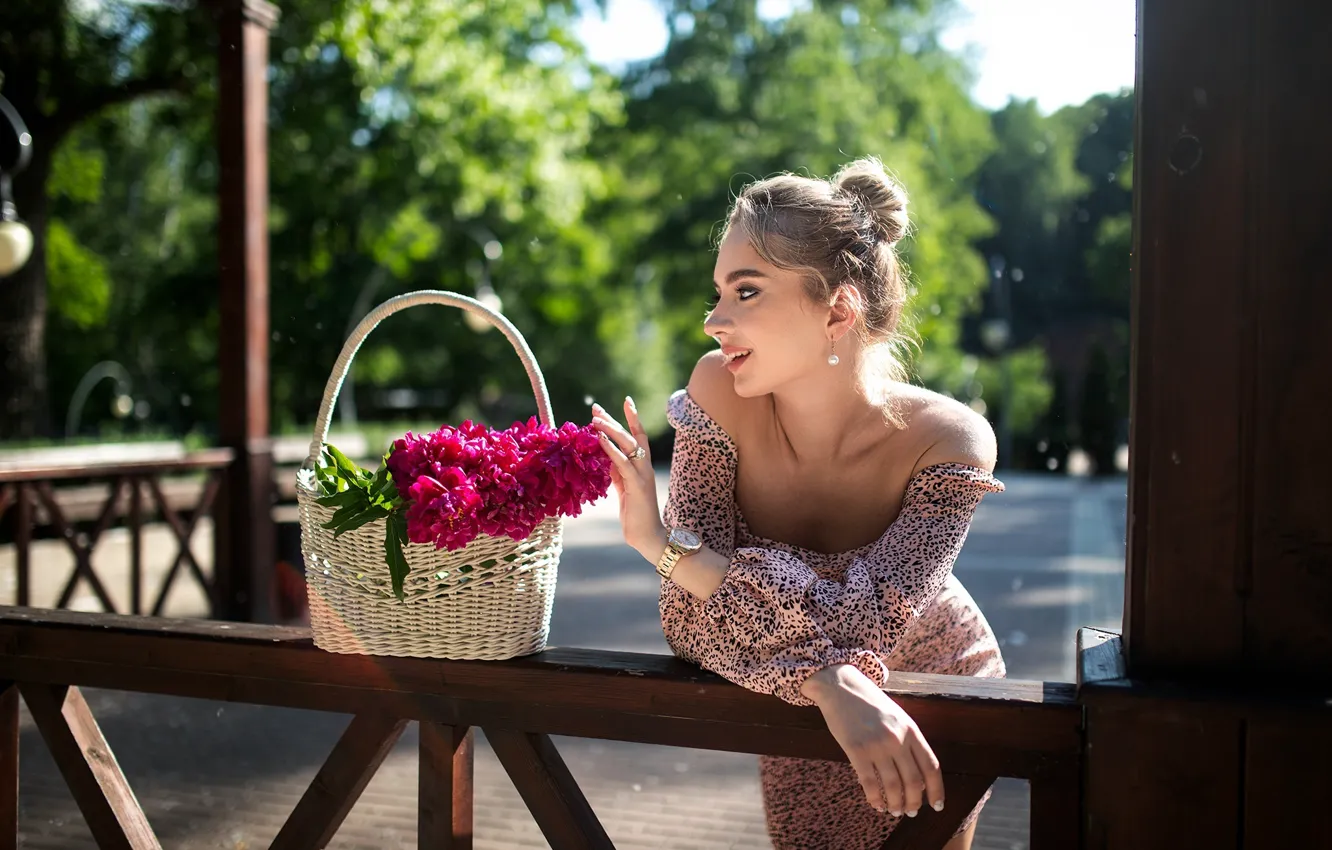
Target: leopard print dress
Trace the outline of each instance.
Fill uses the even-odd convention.
[[[692,528],[713,551],[732,554],[732,564],[720,588],[704,601],[667,579],[661,583],[660,610],[665,637],[675,654],[745,687],[803,706],[813,703],[798,690],[809,675],[833,663],[852,664],[882,688],[893,670],[1001,678],[1006,673],[997,640],[975,602],[950,571],[969,530],[971,518],[984,493],[1002,491],[1003,485],[986,471],[960,464],[940,464],[922,470],[908,482],[899,516],[877,542],[831,556],[751,534],[734,497],[739,454],[730,436],[682,389],[668,401],[668,419],[676,431],[665,524]],[[759,763],[767,827],[776,850],[854,850],[880,847],[900,820],[872,809],[848,763],[763,756]],[[964,821],[961,832],[979,815],[988,793]]]

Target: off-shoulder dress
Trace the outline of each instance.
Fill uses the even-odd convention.
[[[982,496],[1003,490],[1003,485],[985,470],[961,464],[939,464],[922,469],[908,482],[898,517],[875,542],[848,552],[828,555],[752,534],[734,496],[739,454],[733,439],[682,389],[668,401],[668,418],[676,433],[664,519],[667,525],[692,528],[708,547],[733,559],[721,587],[704,601],[667,579],[661,583],[660,612],[665,637],[675,654],[743,686],[801,706],[812,704],[799,690],[806,677],[833,663],[852,664],[882,688],[893,670],[1001,678],[1006,673],[997,639],[978,606],[951,571]],[[775,850],[879,848],[900,819],[872,809],[848,763],[762,756],[760,772],[767,825]],[[988,793],[963,823],[962,831],[978,816]]]

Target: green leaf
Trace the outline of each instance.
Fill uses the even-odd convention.
[[[363,490],[349,490],[348,493],[353,494],[355,501],[343,506],[337,510],[329,521],[323,524],[323,527],[333,529],[335,533],[351,519],[370,507]]]
[[[358,465],[349,459],[333,445],[327,443],[325,448],[333,459],[337,469],[343,479],[350,482],[360,480],[363,476],[363,472]]]
[[[386,562],[389,568],[393,591],[399,601],[405,601],[404,583],[408,570],[403,547],[407,542],[407,531],[405,515],[401,513],[393,513],[388,518],[385,537],[385,548]]]
[[[396,485],[391,476],[386,475],[385,479],[377,484],[372,484],[371,491],[372,499],[380,501],[390,508],[398,506],[402,501]]]
[[[335,537],[343,533],[359,528],[372,521],[386,517],[390,513],[387,509],[378,505],[358,504],[341,508],[325,526],[333,530]]]
[[[365,501],[365,492],[355,489],[347,490],[318,498],[316,502],[322,506],[329,507],[341,508],[360,503]]]
[[[388,509],[378,505],[372,505],[353,516],[334,530],[335,537],[345,532],[354,530],[363,526],[370,522],[387,517],[389,513]]]

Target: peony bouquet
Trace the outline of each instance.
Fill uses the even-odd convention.
[[[567,423],[557,429],[532,419],[498,431],[470,421],[426,434],[408,433],[393,443],[376,473],[362,469],[329,444],[315,469],[320,491],[319,504],[337,509],[326,525],[336,536],[379,519],[386,520],[385,555],[396,597],[404,599],[403,583],[408,571],[403,547],[408,543],[434,544],[437,549],[461,550],[480,534],[523,540],[547,517],[580,515],[583,504],[604,497],[611,482],[611,462],[600,447],[595,428]]]

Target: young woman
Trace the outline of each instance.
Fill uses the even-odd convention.
[[[759,763],[769,832],[776,848],[878,848],[903,816],[946,805],[939,762],[913,721],[883,690],[893,670],[998,677],[1005,672],[996,638],[976,604],[951,572],[979,500],[1003,487],[992,475],[996,444],[988,423],[964,405],[907,383],[895,354],[906,290],[894,247],[907,230],[906,195],[875,159],[854,161],[829,181],[784,175],[748,185],[729,214],[714,271],[715,298],[704,329],[721,347],[701,358],[687,386],[668,400],[668,417],[677,432],[663,526],[645,434],[631,399],[625,401],[626,429],[598,405],[592,413],[612,461],[625,539],[663,574],[660,605],[664,633],[675,653],[746,687],[801,705],[818,705],[851,764],[764,756]],[[971,844],[979,804],[947,848],[966,850]]]

